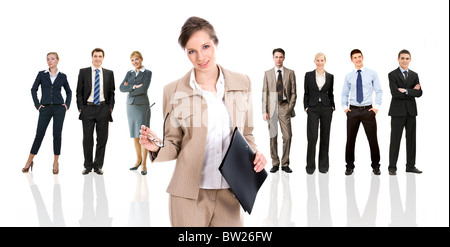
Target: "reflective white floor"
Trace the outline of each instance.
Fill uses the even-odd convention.
[[[418,175],[399,171],[397,176],[389,176],[385,168],[380,176],[373,175],[369,166],[356,168],[352,176],[344,176],[344,167],[332,167],[327,175],[316,172],[312,175],[307,175],[302,167],[294,163],[290,165],[294,171],[291,175],[284,172],[270,173],[258,195],[253,214],[245,216],[245,226],[288,226],[292,227],[319,226],[376,226],[380,227],[393,226],[449,226],[448,187],[448,169],[439,170],[431,164],[421,166],[425,173]],[[147,177],[136,171],[129,171],[123,157],[116,157],[113,162],[111,149],[104,168],[105,174],[102,176],[92,173],[86,176],[81,175],[81,160],[61,156],[60,174],[56,176],[51,174],[51,160],[36,155],[33,173],[21,174],[22,162],[3,162],[3,171],[0,175],[0,197],[2,201],[0,208],[0,226],[157,226],[170,226],[168,211],[168,196],[165,190],[171,176],[174,163],[150,164]]]

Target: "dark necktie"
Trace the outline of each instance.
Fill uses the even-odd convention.
[[[404,78],[406,82],[408,75],[407,71],[402,72],[404,73]]]
[[[278,95],[278,104],[281,104],[283,100],[283,86],[281,70],[276,71],[278,72],[277,85],[276,87]]]
[[[361,70],[356,71],[358,72],[356,87],[357,95],[357,102],[360,103],[363,101],[363,94],[362,81]]]
[[[100,80],[99,69],[96,69],[95,72],[96,72],[95,76],[94,93],[94,98],[93,102],[96,106],[97,105],[100,103]]]

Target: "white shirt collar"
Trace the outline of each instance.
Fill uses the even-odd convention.
[[[145,67],[144,66],[138,71],[140,72],[144,72],[145,71]],[[137,70],[134,69],[130,70],[130,72],[137,72],[135,71]]]
[[[45,73],[50,73],[49,69],[48,69],[43,72]],[[59,72],[59,68],[55,74],[56,76]]]
[[[92,67],[91,65],[92,71],[94,71],[94,73],[97,68],[96,67],[92,65]],[[98,68],[101,74],[102,72],[102,66],[99,67],[101,68]]]
[[[225,86],[225,81],[223,73],[220,67],[221,66],[218,66],[219,70],[219,76],[218,80],[216,84],[216,89],[219,96],[219,92],[224,92]],[[192,69],[190,77],[190,85],[192,89],[202,91],[200,92],[204,92],[204,91],[196,81],[195,78],[195,73],[194,69]]]
[[[284,66],[283,66],[279,69],[275,66],[274,69],[277,74],[278,72],[278,70],[281,70],[281,73],[284,73]]]
[[[319,74],[317,70],[315,70],[316,77],[317,76],[325,76],[326,72],[325,70],[323,73],[324,74]]]

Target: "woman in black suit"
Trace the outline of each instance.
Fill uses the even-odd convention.
[[[315,153],[318,136],[319,122],[320,124],[320,139],[319,162],[319,172],[323,173],[327,173],[329,168],[329,154],[328,156],[330,131],[332,118],[332,114],[335,108],[333,90],[334,76],[331,74],[325,71],[324,67],[327,59],[323,53],[318,53],[315,57],[316,70],[308,72],[305,75],[304,108],[308,115],[307,126],[307,135],[308,143],[306,172],[312,175],[316,168],[315,161]]]
[[[53,145],[54,151],[53,174],[59,174],[59,163],[58,163],[61,147],[61,139],[62,129],[66,111],[69,109],[72,96],[72,92],[67,81],[67,76],[58,70],[57,66],[60,58],[56,52],[51,52],[47,54],[47,63],[50,69],[39,72],[31,89],[31,92],[35,107],[39,112],[39,119],[35,138],[27,161],[25,166],[22,170],[22,172],[27,173],[34,164],[33,160],[39,149],[50,121],[53,117]],[[36,94],[40,85],[42,97],[40,103]],[[65,102],[61,94],[61,88],[64,87],[66,94],[66,99]]]

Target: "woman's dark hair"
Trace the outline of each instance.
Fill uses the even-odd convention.
[[[202,30],[208,33],[213,41],[215,45],[217,45],[219,41],[214,29],[214,27],[206,20],[199,17],[192,17],[188,18],[181,29],[180,35],[178,41],[178,42],[183,49],[185,49],[188,41],[193,34],[198,31]]]

